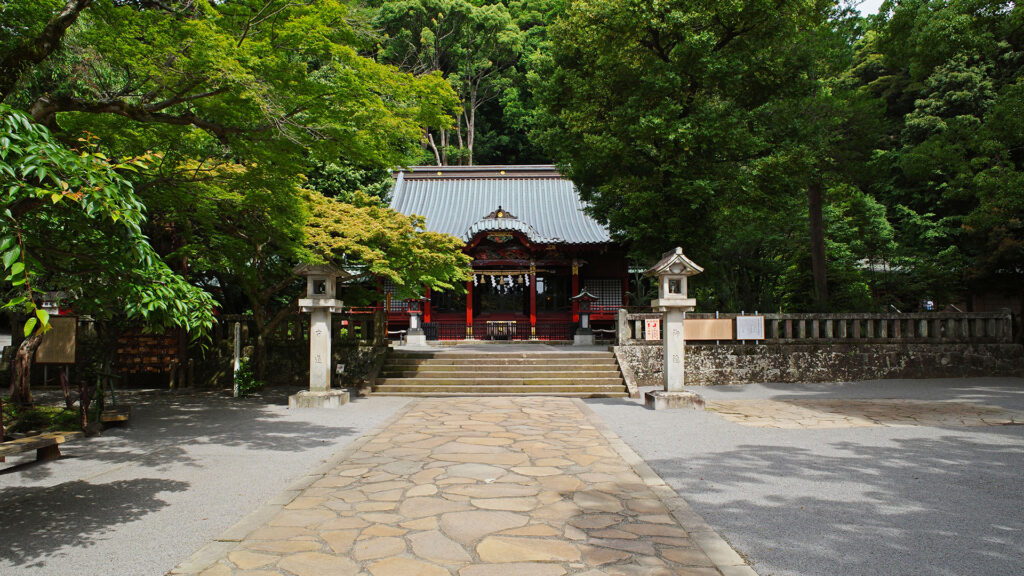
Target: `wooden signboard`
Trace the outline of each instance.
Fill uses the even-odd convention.
[[[644,323],[645,327],[645,340],[661,340],[661,319],[645,319]]]
[[[729,340],[733,339],[733,328],[731,319],[686,319],[683,324],[684,330],[684,339],[688,341]]]
[[[42,336],[42,340],[36,351],[35,362],[41,364],[75,364],[76,348],[77,317],[67,316],[53,316],[48,320],[52,328]]]

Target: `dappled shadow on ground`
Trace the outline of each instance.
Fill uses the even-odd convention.
[[[692,387],[687,388],[698,393],[707,393],[709,397],[740,396],[763,397],[777,400],[801,398],[900,398],[926,400],[953,400],[996,405],[1010,409],[1024,409],[1024,378],[981,378],[968,378],[895,379],[845,382],[805,383],[762,383],[743,385]]]
[[[852,442],[835,442],[813,449],[768,444],[744,445],[731,450],[684,459],[653,460],[649,463],[744,551],[774,574],[990,574],[1019,573],[1024,552],[1024,479],[1024,435],[1018,430],[979,433],[974,440],[952,435],[930,438],[895,439],[883,447]],[[991,443],[976,438],[993,438]]]
[[[145,478],[97,484],[80,481],[69,482],[53,487],[13,487],[0,489],[0,500],[3,504],[0,530],[0,559],[18,566],[41,566],[49,562],[61,562],[60,549],[67,547],[90,547],[110,528],[132,522],[167,505],[159,496],[162,492],[178,492],[188,489],[188,484],[184,482]],[[67,566],[67,574],[76,574],[74,566]],[[181,528],[168,526],[169,532]]]
[[[76,440],[64,446],[62,452],[71,457],[110,464],[124,463],[161,470],[168,466],[202,465],[202,453],[206,447],[234,447],[254,451],[297,451],[319,447],[359,433],[357,429],[344,425],[344,414],[311,416],[286,410],[275,396],[288,396],[272,391],[272,398],[229,398],[220,393],[181,393],[148,390],[122,392],[118,401],[132,406],[132,417],[128,426],[107,429],[100,437]],[[20,473],[28,480],[42,480],[54,474],[53,465],[25,467]]]

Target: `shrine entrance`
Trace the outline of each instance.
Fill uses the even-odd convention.
[[[515,275],[485,274],[479,275],[486,280],[484,284],[478,284],[474,290],[474,303],[473,308],[479,316],[510,316],[528,320],[530,298],[528,292],[529,279],[527,270]]]

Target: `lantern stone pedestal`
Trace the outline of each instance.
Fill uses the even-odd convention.
[[[645,405],[650,409],[691,408],[703,409],[704,401],[698,394],[684,390],[685,378],[685,350],[684,327],[685,312],[692,311],[696,304],[695,299],[687,297],[687,278],[700,273],[704,270],[684,256],[681,246],[665,253],[659,262],[645,272],[645,276],[654,276],[658,278],[659,298],[652,302],[652,307],[663,314],[663,367],[664,389],[645,394]]]
[[[336,390],[318,391],[301,391],[293,395],[289,396],[289,408],[336,408],[348,403],[350,397],[348,391],[335,389]]]
[[[704,410],[704,400],[700,395],[689,391],[671,391],[658,390],[645,393],[645,407],[655,410],[688,408],[700,410]]]
[[[338,407],[348,402],[349,394],[344,390],[331,390],[331,314],[342,311],[343,302],[335,298],[337,277],[345,272],[330,266],[318,266],[304,265],[295,268],[294,273],[307,277],[307,298],[298,300],[300,309],[311,314],[310,337],[309,391],[303,391],[289,397],[289,408],[331,408]]]

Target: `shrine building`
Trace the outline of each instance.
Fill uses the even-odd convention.
[[[580,304],[570,299],[584,291],[597,298],[590,306],[590,317],[595,329],[610,328],[629,288],[625,250],[612,240],[607,229],[587,215],[574,185],[550,165],[520,166],[419,166],[396,172],[390,207],[403,214],[424,216],[427,230],[454,235],[466,243],[464,251],[472,257],[473,279],[466,284],[466,293],[428,291],[423,307],[424,330],[430,340],[489,339],[530,340],[570,340],[580,319]],[[387,297],[389,329],[397,331],[408,324],[408,303]],[[394,287],[385,283],[383,291],[394,295]]]

